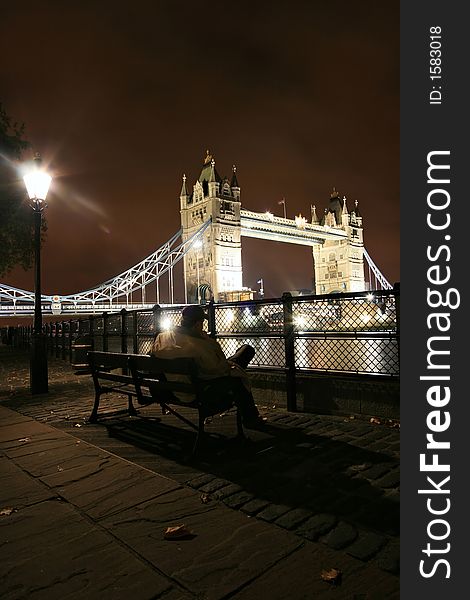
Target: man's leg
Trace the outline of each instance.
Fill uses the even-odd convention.
[[[232,398],[235,403],[240,410],[242,415],[243,421],[252,421],[259,418],[259,414],[255,404],[254,399],[250,391],[245,387],[240,378],[228,376],[207,381],[204,386],[203,393],[208,403],[213,403],[215,407],[219,405],[223,405],[224,400],[228,397]]]
[[[252,393],[245,386],[240,378],[232,377],[231,379],[231,386],[234,391],[236,405],[239,407],[242,415],[243,422],[253,421],[259,418],[259,413],[254,401]]]

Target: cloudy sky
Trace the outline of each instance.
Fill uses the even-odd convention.
[[[191,185],[199,174],[207,148],[214,155],[218,172],[223,176],[236,164],[244,209],[283,213],[277,202],[285,196],[288,216],[309,215],[311,203],[322,213],[333,187],[346,196],[351,207],[357,198],[363,218],[365,246],[390,282],[399,281],[399,2],[364,1],[357,3],[338,1],[249,2],[174,0],[69,3],[46,1],[3,4],[0,25],[0,99],[11,116],[25,123],[27,137],[55,176],[46,211],[49,229],[43,256],[43,292],[63,294],[89,289],[137,263],[164,243],[179,227],[179,194],[183,172]],[[313,268],[309,248],[257,240],[243,239],[244,285],[257,289],[256,281],[263,276],[267,296],[276,296],[287,290],[311,287]],[[3,282],[27,289],[33,289],[33,273],[16,269]]]

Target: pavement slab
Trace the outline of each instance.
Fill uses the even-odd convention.
[[[255,598],[268,598],[272,600],[284,600],[294,598],[298,600],[353,600],[357,599],[376,600],[399,600],[399,593],[396,578],[376,568],[365,564],[351,557],[335,552],[324,546],[308,543],[304,546],[287,556],[269,569],[260,577],[238,592],[236,596],[237,600],[251,600]],[[321,571],[336,568],[342,573],[340,585],[334,585],[322,580]]]
[[[55,473],[41,478],[41,480],[68,501],[78,507],[94,519],[101,519],[112,514],[124,511],[130,507],[145,500],[151,500],[172,490],[180,488],[178,483],[129,463],[111,455],[108,455],[85,465]]]
[[[236,511],[230,510],[216,502],[202,503],[197,493],[181,488],[109,518],[103,519],[102,524],[124,543],[132,547],[156,567],[178,581],[182,585],[209,600],[222,598],[260,575],[271,566],[287,556],[302,545],[302,541],[277,528],[271,527]],[[194,535],[193,539],[169,541],[162,538],[165,528],[183,523]]]
[[[19,509],[42,502],[46,500],[56,498],[57,494],[19,469],[9,459],[4,456],[0,456],[0,508],[9,507]]]
[[[82,444],[73,439],[53,439],[43,440],[26,444],[20,449],[5,452],[11,458],[27,472],[36,477],[41,477],[68,470],[89,465],[105,459],[107,455],[104,451],[86,444]]]
[[[15,447],[3,450],[6,456],[15,459],[20,457],[33,456],[45,453],[56,450],[62,451],[71,446],[74,446],[81,443],[71,436],[57,436],[56,432],[52,431],[48,434],[43,434],[29,439],[27,443],[25,442]]]
[[[22,424],[28,422],[32,422],[33,420],[31,417],[6,409],[0,406],[0,429],[6,426]]]
[[[0,450],[6,450],[23,446],[26,442],[43,440],[51,437],[51,429],[46,425],[44,425],[33,420],[28,420],[18,423],[14,423],[0,427]],[[3,414],[6,409],[1,409]],[[3,417],[0,413],[0,419]]]
[[[150,568],[126,549],[116,544],[111,536],[101,531],[87,521],[66,504],[55,501],[42,503],[22,510],[0,520],[0,537],[3,541],[0,565],[0,584],[2,591],[2,600],[41,600],[99,598],[103,600],[149,600],[160,597],[174,588],[170,581]]]

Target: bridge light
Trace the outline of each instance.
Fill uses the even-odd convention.
[[[274,221],[274,216],[270,211],[266,211],[266,213],[265,214],[268,219],[272,222]]]
[[[373,301],[374,299],[374,295],[372,293],[368,293],[366,297],[368,301]]]
[[[300,214],[297,216],[295,216],[295,222],[296,226],[300,229],[305,229],[307,221],[305,220],[307,219]]]
[[[227,324],[229,324],[233,322],[235,318],[235,317],[234,313],[232,309],[228,309],[225,313],[226,320]]]

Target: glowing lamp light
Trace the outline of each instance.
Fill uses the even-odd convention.
[[[274,220],[274,216],[270,211],[266,211],[266,213],[265,214],[269,221],[270,220],[272,223]]]
[[[235,316],[233,310],[229,309],[228,309],[225,314],[226,322],[229,324],[233,322],[235,318]]]
[[[374,300],[374,295],[370,293],[369,295],[368,293],[366,297],[368,301],[370,301]]]
[[[364,323],[368,323],[371,319],[371,316],[367,314],[363,314],[362,316],[361,314],[361,319]]]
[[[195,241],[193,245],[194,247],[194,248],[198,249],[202,248],[203,244],[202,240],[199,239]]]
[[[42,170],[35,169],[25,175],[23,178],[27,191],[28,195],[31,200],[35,200],[44,201],[47,196],[52,179],[52,177]]]

